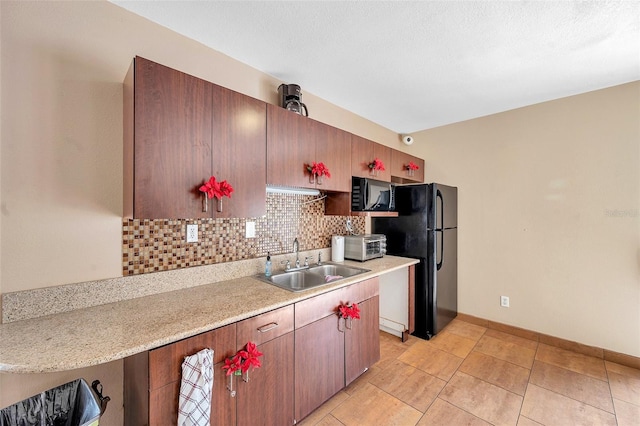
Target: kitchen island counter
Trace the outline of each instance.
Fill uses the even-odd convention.
[[[415,259],[389,256],[365,262],[365,263],[346,261],[346,265],[363,267],[371,271],[330,284],[296,293],[279,288],[261,281],[254,276],[238,278],[135,298],[34,318],[15,321],[0,325],[0,372],[25,373],[39,373],[70,370],[110,362],[186,338],[318,295],[326,292],[417,263]]]

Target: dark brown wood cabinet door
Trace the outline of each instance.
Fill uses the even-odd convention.
[[[378,171],[375,179],[383,181],[390,182],[391,180],[391,148],[387,146],[377,143],[373,142],[373,157],[378,158],[383,161],[385,167],[385,171]]]
[[[177,425],[179,398],[181,381],[177,380],[157,389],[149,391],[149,425],[161,425],[172,426]],[[236,425],[236,398],[232,397],[227,387],[229,380],[222,368],[224,364],[223,362],[214,365],[214,379],[211,398],[211,407],[210,420],[212,425]],[[234,389],[236,384],[234,381]]]
[[[210,176],[211,160],[212,101],[211,84],[205,81],[136,56],[135,60],[134,95],[135,134],[134,157],[134,217],[147,219],[208,217],[211,213],[202,213],[202,199],[198,187]]]
[[[315,159],[315,141],[311,132],[312,120],[274,105],[268,104],[267,111],[267,183],[274,185],[281,185],[299,187],[312,188],[316,186],[309,181],[309,175],[305,168],[305,164],[311,164]]]
[[[206,348],[210,348],[214,349],[214,363],[222,362],[226,357],[235,355],[236,337],[236,324],[234,323],[177,342],[149,351],[149,389],[153,390],[163,386],[168,383],[180,380],[182,371],[181,366],[186,356],[192,355]]]
[[[351,320],[351,328],[345,330],[345,373],[346,385],[348,385],[370,367],[380,359],[379,328],[379,296],[375,296],[358,304],[361,318],[358,320]]]
[[[352,135],[351,146],[351,155],[352,163],[351,170],[353,176],[362,177],[370,177],[370,170],[367,164],[373,160],[372,155],[373,152],[371,144],[372,142],[366,139],[356,135]]]
[[[237,425],[237,397],[232,397],[230,392],[227,387],[229,383],[229,378],[226,373],[222,368],[224,365],[224,361],[214,365],[214,381],[212,393],[211,412],[210,417],[211,425]],[[237,390],[237,377],[234,377],[234,390]]]
[[[257,217],[266,215],[266,103],[216,85],[212,85],[213,97],[213,133],[212,152],[213,174],[218,181],[226,180],[235,188],[231,198],[222,197],[222,212],[217,211],[215,199],[210,200],[214,217]]]
[[[318,183],[316,188],[320,190],[350,192],[351,190],[351,134],[340,129],[316,121],[312,121],[311,131],[314,136],[316,144],[316,161],[324,163],[330,172],[331,178],[322,178],[322,183]]]
[[[391,148],[353,134],[351,138],[352,154],[352,163],[351,170],[353,176],[366,177],[389,182],[391,178]],[[371,170],[368,166],[375,158],[379,158],[384,163],[385,171],[377,171],[376,175],[371,175]]]
[[[260,368],[254,369],[249,372],[249,382],[244,382],[241,378],[238,382],[237,405],[237,425],[280,425],[285,426],[294,424],[294,333],[291,332],[258,346],[258,348],[263,354]]]
[[[331,315],[301,328],[295,331],[295,418],[298,422],[343,388],[345,383],[344,378],[344,334],[338,330],[338,315]]]
[[[392,150],[391,155],[391,176],[402,180],[401,182],[415,182],[424,183],[424,160],[419,158],[397,150]],[[411,172],[406,169],[410,161],[418,165],[419,169]]]

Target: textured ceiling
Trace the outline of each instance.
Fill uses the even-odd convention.
[[[476,1],[470,2],[426,1],[127,1],[112,0],[112,2],[288,83],[300,84],[303,90],[353,112],[398,133],[408,133],[628,82],[640,79],[640,1]]]

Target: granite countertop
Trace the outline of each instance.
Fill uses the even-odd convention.
[[[120,359],[260,314],[341,287],[417,263],[415,259],[387,256],[363,263],[348,261],[344,263],[372,270],[339,282],[296,293],[270,285],[252,276],[228,280],[65,312],[12,322],[0,325],[0,372],[35,373],[62,371],[91,366]]]

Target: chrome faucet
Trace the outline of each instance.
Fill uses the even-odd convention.
[[[304,261],[304,265],[301,266],[299,256],[299,243],[297,238],[295,238],[293,244],[293,250],[296,256],[295,267],[290,267],[290,263],[288,260],[280,263],[286,263],[285,272],[292,272],[310,268],[308,263],[309,257],[305,257]]]
[[[299,254],[299,244],[297,238],[295,238],[293,244],[293,250],[296,255],[296,258],[295,267],[298,268],[300,267]]]

